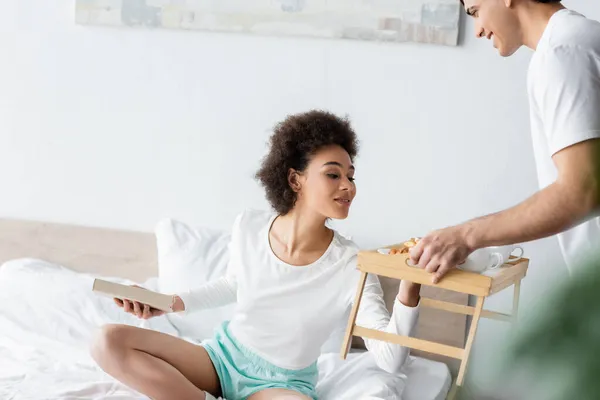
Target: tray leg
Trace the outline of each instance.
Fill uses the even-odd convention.
[[[454,380],[450,390],[447,395],[446,400],[454,400],[456,399],[458,394],[459,388],[457,385],[457,384],[456,380]]]
[[[361,272],[361,274],[355,298],[349,319],[344,339],[341,350],[341,358],[345,360],[350,347],[351,342],[354,328],[362,296],[366,282],[367,274],[366,272]]]
[[[520,288],[521,282],[519,279],[514,285],[513,301],[512,320],[513,329],[515,328],[518,320],[519,299],[520,295]]]
[[[481,296],[478,296],[470,328],[469,333],[466,344],[456,383],[458,387],[463,385],[469,359],[470,352],[473,345],[478,325],[481,315],[483,308],[485,298]]]

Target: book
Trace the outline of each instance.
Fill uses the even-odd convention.
[[[146,289],[117,283],[101,279],[95,278],[92,289],[96,293],[114,298],[130,300],[149,305],[152,308],[167,312],[172,312],[173,296],[156,292]]]

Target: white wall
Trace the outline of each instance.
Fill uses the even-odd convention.
[[[461,47],[333,41],[75,26],[73,0],[5,0],[0,20],[0,217],[26,218],[151,231],[158,218],[171,215],[194,223],[226,228],[243,207],[267,207],[253,178],[272,125],[287,114],[318,107],[349,114],[364,144],[357,164],[358,197],[349,220],[341,226],[364,246],[389,243],[513,205],[536,191],[537,185],[530,139],[525,81],[530,51],[522,50],[510,59],[499,58],[488,41],[474,39],[472,21],[466,21]],[[522,299],[527,305],[551,282],[565,275],[554,238],[526,245],[533,263],[524,284]],[[565,3],[597,19],[600,15],[598,2],[573,0]],[[490,306],[507,310],[511,296],[508,292],[490,300]],[[479,343],[500,328],[491,322],[482,324]]]

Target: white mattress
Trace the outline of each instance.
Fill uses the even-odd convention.
[[[119,400],[145,398],[117,382],[97,367],[88,354],[89,341],[95,329],[105,323],[112,322],[139,325],[141,321],[120,311],[110,300],[96,296],[91,291],[91,276],[81,274],[38,260],[15,260],[4,265],[0,270],[0,367],[0,399],[23,400],[55,400],[96,399]],[[319,383],[317,388],[320,400],[368,399],[403,400],[433,400],[444,399],[450,387],[450,375],[446,364],[411,357],[402,374],[392,375],[378,369],[369,352],[350,354],[348,360],[342,361],[338,354],[323,354],[319,361]],[[178,335],[166,318],[155,318],[147,322],[147,328]],[[146,282],[147,287],[154,287],[155,281]]]
[[[445,400],[452,383],[450,372],[446,364],[417,357],[410,357],[401,375],[393,376],[380,370],[368,352],[349,354],[347,360],[341,360],[339,354],[328,354],[322,355],[319,361],[319,368],[321,376],[321,382],[327,383],[318,387],[318,392],[323,398],[338,399],[391,399],[414,400]],[[329,382],[335,382],[335,385],[329,386]]]
[[[452,378],[449,370],[446,364],[417,357],[411,357],[411,361],[408,363],[406,371],[407,378],[406,385],[402,398],[405,400],[420,400],[424,399],[441,400],[445,400],[452,384]]]

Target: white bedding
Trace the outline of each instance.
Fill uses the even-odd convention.
[[[140,326],[139,320],[122,312],[108,299],[97,296],[91,292],[92,276],[82,274],[38,260],[24,259],[9,262],[0,268],[0,400],[54,400],[97,399],[120,400],[145,398],[117,382],[97,367],[89,355],[88,346],[95,329],[105,323],[114,322]],[[392,375],[378,369],[368,353],[352,353],[347,361],[342,361],[336,353],[322,355],[319,361],[320,374],[318,388],[319,398],[324,400],[367,399],[443,400],[450,386],[450,374],[444,364],[412,357],[402,375]],[[179,334],[166,317],[148,320],[145,327],[174,335]],[[156,288],[156,278],[143,283],[148,288]]]

